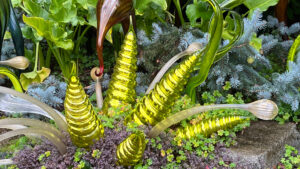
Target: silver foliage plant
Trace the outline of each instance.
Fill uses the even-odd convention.
[[[37,84],[33,84],[29,86],[27,91],[29,95],[55,108],[59,108],[63,107],[63,104],[66,91],[67,84],[65,82],[59,81],[54,75],[50,75],[43,83]]]
[[[210,90],[220,90],[225,85],[225,81],[229,81],[232,88],[242,91],[246,95],[251,96],[255,95],[260,99],[273,99],[290,105],[293,111],[297,111],[299,109],[300,95],[298,88],[300,87],[300,64],[299,57],[295,63],[291,63],[292,70],[281,73],[276,72],[270,75],[262,73],[266,70],[273,70],[268,57],[276,57],[278,62],[280,62],[280,58],[287,58],[289,49],[294,42],[291,40],[284,40],[283,37],[289,35],[287,36],[297,35],[300,31],[300,23],[293,24],[291,27],[285,27],[283,23],[279,23],[277,19],[271,16],[267,16],[267,21],[262,20],[262,14],[257,10],[253,15],[251,19],[245,18],[244,21],[244,35],[225,57],[214,65],[210,72],[206,85]],[[256,50],[253,46],[250,45],[251,38],[254,33],[258,33],[258,31],[265,33],[259,36],[262,41],[262,47],[260,51]],[[270,34],[266,32],[271,31]]]

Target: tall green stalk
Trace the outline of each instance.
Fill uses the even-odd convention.
[[[175,4],[179,18],[180,18],[181,25],[184,25],[185,23],[181,8],[180,1],[178,0],[173,0],[174,5]]]
[[[221,40],[223,29],[223,15],[221,10],[218,4],[215,0],[210,0],[208,1],[212,7],[214,11],[214,16],[211,22],[210,29],[209,33],[211,37],[209,42],[205,49],[205,51],[200,60],[199,59],[199,64],[200,70],[198,74],[190,79],[186,88],[186,93],[191,97],[193,102],[197,101],[196,100],[196,87],[200,85],[206,78],[210,69],[211,66],[214,62]]]

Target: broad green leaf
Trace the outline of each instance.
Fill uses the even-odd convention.
[[[96,15],[96,9],[94,8],[89,8],[87,18],[89,26],[90,25],[96,28],[97,28],[97,19],[95,13]]]
[[[262,12],[266,11],[270,6],[275,6],[277,4],[279,0],[245,0],[244,5],[250,10],[250,14],[254,12],[257,8],[258,9]]]
[[[13,72],[8,69],[4,67],[0,67],[0,74],[6,75],[11,81],[13,85],[15,90],[20,92],[23,93],[23,90],[21,85],[17,77]]]
[[[19,6],[21,4],[21,0],[11,0],[13,7]]]
[[[167,8],[167,4],[166,0],[137,0],[135,4],[136,14],[138,15],[142,15],[144,13],[144,9],[145,11],[148,7],[149,3],[153,2],[154,3],[161,7],[164,10],[168,9]]]
[[[42,38],[44,37],[42,37],[38,35],[36,30],[26,25],[27,26],[22,27],[22,33],[24,37],[24,38],[29,39],[36,43],[44,39]]]
[[[43,18],[37,17],[27,17],[24,15],[23,14],[23,19],[25,23],[35,29],[39,35],[52,42],[56,44],[55,45],[61,48],[68,50],[72,50],[74,46],[74,44],[71,39],[67,39],[68,33],[63,30],[56,22],[45,20]]]
[[[84,18],[80,16],[79,17],[78,15],[77,20],[80,25],[84,25],[88,24]],[[74,24],[74,23],[73,22],[73,24]]]
[[[32,1],[33,0],[24,0],[23,3],[25,8],[30,12],[32,16],[36,17],[40,17],[43,18],[48,19],[49,14],[46,10],[42,8],[42,6],[37,3]]]
[[[193,4],[188,5],[186,10],[186,14],[188,18],[192,25],[196,26],[196,21],[201,18],[201,19],[208,20],[209,20],[212,15],[213,11],[209,8],[208,7],[206,3],[200,1]]]
[[[97,4],[97,0],[76,0],[77,2],[78,3],[85,9],[87,10],[89,7],[94,7],[95,8]]]
[[[52,2],[50,6],[50,11],[51,13],[50,18],[57,22],[69,23],[70,21],[72,24],[73,25],[77,25],[78,22],[77,17],[77,9],[75,5],[75,4],[72,3],[72,0],[52,0]]]
[[[221,0],[223,1],[218,3],[220,3],[220,6],[221,8],[232,9],[242,4],[244,4],[242,3],[246,0],[224,0],[226,1]]]
[[[62,8],[65,8],[64,5],[69,5],[65,7],[68,8],[70,8],[72,5],[72,0],[52,0],[52,2],[49,9],[51,13],[51,14],[55,14],[59,12]]]
[[[258,38],[256,34],[257,33],[253,33],[252,37],[249,44],[251,45],[249,46],[251,46],[258,51],[260,51],[260,50],[262,47],[262,39]]]
[[[44,81],[50,74],[50,69],[46,68],[43,67],[41,70],[37,71],[30,72],[26,73],[22,73],[20,77],[20,81],[22,85],[24,90],[27,90],[29,85],[33,83],[40,83]]]

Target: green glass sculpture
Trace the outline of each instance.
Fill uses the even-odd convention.
[[[106,114],[109,107],[117,107],[121,105],[121,103],[126,103],[131,104],[135,102],[136,94],[135,90],[136,84],[137,57],[136,59],[137,51],[136,36],[133,29],[132,25],[131,25],[128,32],[125,37],[123,44],[119,53],[119,57],[117,58],[116,63],[109,86],[107,91],[107,95],[104,101],[102,112]]]
[[[141,133],[132,134],[121,143],[120,144],[117,148],[117,152],[118,164],[121,165],[126,166],[130,166],[134,165],[140,161],[143,155],[146,145],[145,138],[144,134],[140,132]]]
[[[146,124],[148,123],[152,125],[156,124],[165,118],[170,114],[172,106],[174,105],[176,99],[178,99],[190,75],[202,52],[197,52],[194,54],[189,56],[182,62],[174,68],[167,73],[165,75],[149,94],[144,96],[140,102],[137,105],[133,111],[132,115],[132,119],[139,124]]]
[[[229,117],[215,118],[201,121],[196,124],[192,125],[189,125],[183,128],[179,128],[176,133],[176,136],[180,138],[186,139],[190,139],[194,137],[199,134],[201,134],[207,137],[208,136],[217,131],[222,129],[226,129],[231,128],[240,123],[242,123],[250,119],[239,116],[227,116]]]
[[[93,108],[91,104],[80,83],[78,77],[72,76],[70,80],[67,88],[65,100],[64,104],[65,110],[65,114],[68,126],[68,130],[71,137],[72,142],[78,147],[86,148],[93,144],[93,140],[97,140],[104,135],[104,129]]]

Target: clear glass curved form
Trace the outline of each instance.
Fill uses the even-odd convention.
[[[104,130],[100,120],[98,119],[97,115],[94,111],[92,106],[80,83],[78,77],[72,76],[69,82],[67,90],[64,104],[65,110],[65,114],[68,126],[68,130],[70,134],[72,142],[78,147],[86,148],[93,144],[93,140],[97,140],[103,136]]]

